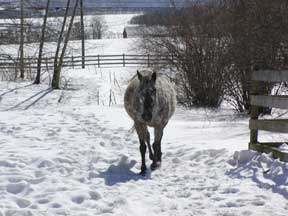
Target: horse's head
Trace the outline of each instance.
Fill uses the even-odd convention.
[[[148,122],[151,121],[153,108],[155,104],[156,98],[156,89],[155,85],[156,81],[156,72],[151,73],[153,74],[146,75],[142,75],[137,69],[137,76],[140,82],[139,96],[139,100],[141,108],[142,113],[141,114],[141,118],[142,116],[143,120]]]

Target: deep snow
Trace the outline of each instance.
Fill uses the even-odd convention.
[[[249,137],[248,118],[239,116],[229,109],[212,110],[196,109],[186,109],[179,107],[164,132],[163,145],[163,163],[161,169],[148,174],[144,177],[138,175],[140,168],[140,158],[138,138],[131,130],[133,124],[125,112],[123,106],[123,95],[129,79],[134,75],[136,68],[123,68],[101,69],[90,67],[86,69],[64,70],[63,75],[67,83],[66,89],[51,91],[46,83],[36,86],[27,81],[9,82],[0,81],[0,216],[53,215],[122,215],[144,215],[178,215],[230,215],[285,216],[288,211],[288,165],[273,159],[268,155],[247,150]],[[133,41],[119,39],[91,42],[96,45],[101,43],[103,53],[128,49]],[[272,140],[270,133],[262,133],[261,137]],[[110,102],[110,91],[113,95]]]
[[[238,117],[229,110],[212,111],[200,109],[185,110],[179,107],[166,129],[163,141],[163,164],[161,169],[142,177],[138,175],[140,164],[140,158],[137,136],[131,132],[132,122],[124,111],[122,99],[127,80],[135,73],[133,68],[127,69],[123,68],[95,70],[91,68],[84,70],[71,70],[64,73],[68,82],[68,90],[49,91],[46,84],[31,87],[28,82],[11,83],[1,82],[1,110],[0,131],[1,135],[0,172],[0,208],[3,215],[154,215],[286,215],[288,208],[287,200],[288,194],[287,185],[288,165],[272,159],[268,156],[246,151],[249,134],[247,119]],[[110,87],[115,94],[117,104],[108,107]],[[116,79],[119,85],[110,80],[110,74]],[[101,104],[97,105],[99,93]]]

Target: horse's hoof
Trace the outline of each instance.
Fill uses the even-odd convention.
[[[141,173],[140,171],[139,175],[144,176],[146,175],[146,170],[141,170]]]
[[[153,162],[150,167],[152,171],[153,171],[161,167],[161,162]]]

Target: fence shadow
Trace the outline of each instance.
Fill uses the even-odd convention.
[[[10,93],[16,90],[28,87],[33,85],[34,84],[30,84],[23,86],[12,89],[9,90],[0,94],[0,98],[5,95]]]
[[[39,97],[33,102],[29,105],[25,107],[25,111],[26,110],[33,106],[34,105],[48,94],[54,90],[51,88],[49,89],[48,89]]]
[[[7,111],[12,110],[19,107],[23,104],[29,101],[30,101],[36,97],[37,97],[32,103],[27,106],[26,106],[25,110],[36,104],[37,102],[48,94],[54,90],[52,88],[48,88],[48,89],[43,90],[35,94],[24,100],[20,102],[14,106],[6,110]],[[41,95],[38,97],[36,96]]]

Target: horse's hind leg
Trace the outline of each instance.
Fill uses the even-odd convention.
[[[150,134],[147,127],[146,128],[146,141],[148,148],[149,153],[149,157],[152,161],[154,158],[154,157],[151,146],[150,141]]]
[[[146,169],[145,158],[146,150],[147,148],[145,142],[146,137],[146,133],[147,127],[144,125],[139,123],[135,123],[135,127],[137,132],[140,144],[140,150],[142,163],[141,164],[141,170],[140,174],[143,175],[147,174],[146,173],[147,167]]]
[[[162,156],[161,147],[161,142],[163,135],[163,128],[159,127],[156,127],[155,130],[155,139],[153,144],[154,156],[153,163],[151,165],[151,169],[154,170],[161,165]]]

